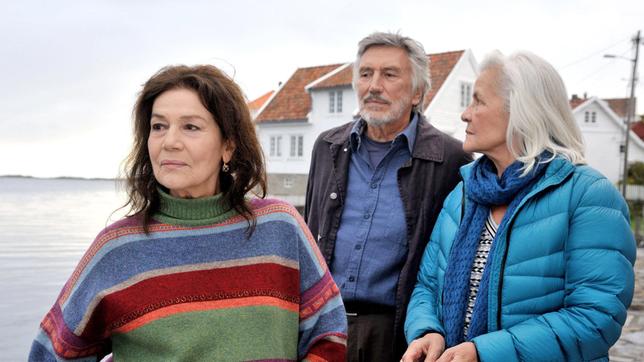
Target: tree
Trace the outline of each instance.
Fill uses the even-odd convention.
[[[632,162],[629,166],[627,178],[627,184],[640,185],[644,185],[644,162]]]
[[[644,244],[644,239],[640,232],[640,227],[643,215],[644,200],[635,199],[637,200],[627,200],[628,202],[632,220],[634,224],[634,230],[636,238],[640,244]],[[630,163],[627,176],[627,184],[636,185],[644,185],[644,162],[636,162]]]

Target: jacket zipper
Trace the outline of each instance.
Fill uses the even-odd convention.
[[[499,279],[499,283],[497,295],[497,330],[501,330],[501,319],[502,293],[504,277],[505,267],[507,259],[509,248],[510,240],[512,229],[513,224],[515,220],[515,217],[513,217],[507,229],[507,236],[505,242],[506,246],[503,257],[501,262],[501,266]],[[515,213],[516,216],[519,209]]]

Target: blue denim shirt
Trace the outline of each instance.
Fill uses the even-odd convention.
[[[400,271],[405,261],[408,250],[405,215],[397,180],[398,169],[410,159],[415,141],[418,116],[415,114],[409,125],[394,138],[389,150],[375,169],[371,165],[368,152],[362,143],[365,136],[365,120],[359,120],[353,127],[350,141],[352,152],[349,168],[346,198],[336,241],[331,271],[345,301],[360,301],[395,306],[395,293]]]

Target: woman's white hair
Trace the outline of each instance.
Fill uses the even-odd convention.
[[[509,121],[506,137],[508,148],[515,158],[524,164],[523,175],[527,174],[533,168],[538,157],[544,151],[549,151],[553,157],[541,162],[549,162],[557,156],[561,156],[576,164],[585,163],[583,142],[580,130],[572,113],[563,81],[553,66],[540,57],[530,52],[522,51],[506,56],[495,50],[483,60],[480,67],[481,72],[490,69],[498,70],[497,89],[505,101],[505,108],[509,115]]]

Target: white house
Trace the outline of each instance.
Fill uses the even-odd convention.
[[[624,143],[625,125],[625,119],[627,112],[628,98],[612,99],[600,99],[596,97],[582,98],[573,95],[570,103],[576,120],[581,130],[586,148],[586,159],[589,165],[603,173],[610,181],[616,184],[622,178],[623,168],[623,155],[622,148]],[[629,162],[639,161],[644,163],[644,142],[632,129],[629,133]]]
[[[349,122],[358,109],[357,97],[351,85],[352,75],[352,63],[348,63],[300,68],[265,102],[255,118],[259,137],[266,157],[269,187],[269,194],[285,198],[296,206],[303,206],[308,172],[313,144],[320,133],[326,130]],[[428,55],[430,63],[430,78],[432,87],[426,99],[424,112],[435,126],[459,139],[463,139],[465,126],[460,120],[460,115],[470,101],[477,72],[477,64],[470,50],[462,50]]]

